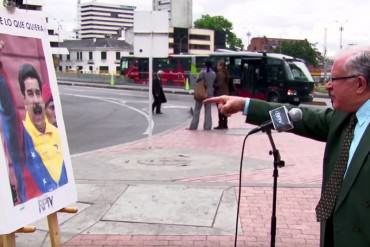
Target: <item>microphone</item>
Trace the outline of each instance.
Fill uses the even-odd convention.
[[[293,108],[288,111],[289,110],[285,107],[287,106],[282,106],[280,107],[279,107],[269,111],[269,113],[271,120],[268,121],[261,124],[260,126],[253,129],[248,133],[250,135],[256,133],[260,131],[265,131],[268,129],[274,129],[278,131],[278,132],[287,131],[294,128],[294,126],[292,122],[297,122],[302,120],[303,114],[301,109],[297,108]]]

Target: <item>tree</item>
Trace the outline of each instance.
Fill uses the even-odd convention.
[[[243,44],[242,40],[235,35],[236,34],[232,32],[233,27],[232,23],[222,16],[211,16],[207,14],[208,15],[202,15],[202,17],[194,22],[194,26],[197,28],[201,28],[210,29],[216,31],[221,31],[225,33],[226,35],[226,41],[228,48],[235,50],[243,49]]]
[[[317,66],[322,59],[320,52],[318,52],[314,44],[309,43],[307,40],[299,40],[295,41],[282,41],[279,47],[275,48],[273,52],[277,52],[292,56],[298,58],[304,59],[308,64],[315,66]]]

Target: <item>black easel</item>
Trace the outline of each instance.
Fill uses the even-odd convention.
[[[273,198],[272,207],[271,228],[271,247],[275,247],[276,229],[276,206],[277,192],[277,188],[278,168],[285,167],[285,162],[281,160],[279,150],[277,150],[271,134],[271,129],[267,128],[263,131],[267,134],[272,147],[272,151],[269,152],[270,155],[273,155],[274,159],[273,166],[274,164],[273,177]]]

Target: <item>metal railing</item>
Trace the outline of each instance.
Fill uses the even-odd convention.
[[[94,83],[111,84],[113,79],[115,85],[135,84],[132,80],[126,77],[120,75],[98,74],[75,73],[68,72],[56,72],[56,75],[58,80],[67,81],[75,81],[89,83]]]

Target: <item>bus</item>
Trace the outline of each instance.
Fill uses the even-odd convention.
[[[153,58],[153,74],[159,70],[164,71],[161,81],[163,85],[184,86],[187,78],[189,81],[190,85],[194,85],[195,81],[200,70],[206,60],[211,60],[215,70],[218,61],[224,60],[230,76],[229,86],[231,94],[246,97],[261,99],[273,102],[291,103],[297,105],[302,102],[311,102],[313,99],[314,81],[308,69],[303,60],[282,54],[261,52],[251,52],[224,51],[220,52],[214,52],[207,56],[191,55],[172,55],[167,58]],[[121,67],[121,74],[131,79],[137,83],[147,83],[148,79],[148,58],[139,58],[132,56],[121,57],[120,69]]]
[[[161,78],[162,85],[179,86],[184,87],[187,79],[188,79],[190,83],[194,83],[195,78],[203,64],[208,57],[209,56],[181,55],[171,55],[166,58],[153,58],[153,74],[160,70],[164,72]],[[148,58],[143,58],[135,57],[130,55],[130,56],[121,57],[120,62],[121,75],[125,76],[132,80],[136,83],[140,83],[145,84],[148,80],[148,74],[149,62]]]
[[[302,102],[311,102],[313,99],[314,81],[308,69],[303,60],[294,58],[283,54],[259,52],[217,52],[210,55],[210,59],[215,66],[219,60],[224,60],[228,68],[230,79],[230,87],[235,95],[254,98],[261,99],[273,102],[278,102],[289,103],[297,105]]]

